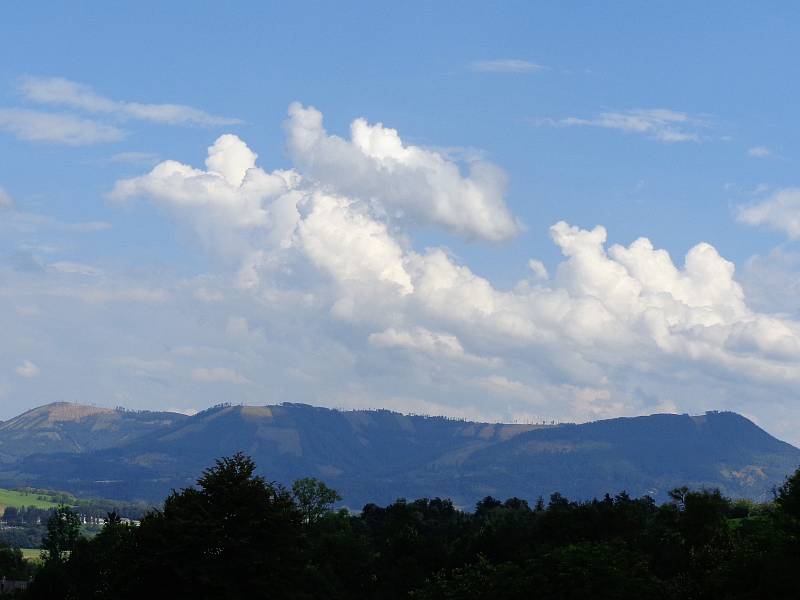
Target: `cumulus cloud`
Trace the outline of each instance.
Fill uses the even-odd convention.
[[[149,174],[117,182],[109,197],[118,201],[138,196],[146,196],[165,203],[177,209],[186,207],[215,213],[216,218],[222,217],[230,226],[245,227],[265,224],[268,218],[261,201],[287,190],[291,180],[290,173],[268,174],[255,166],[257,155],[250,150],[244,142],[234,135],[222,135],[208,150],[207,171],[196,169],[175,161],[166,161],[157,165]]]
[[[364,404],[492,419],[520,419],[537,415],[572,420],[675,409],[736,408],[740,398],[796,397],[800,373],[799,322],[756,309],[737,280],[734,266],[707,243],[696,244],[680,262],[643,237],[627,245],[609,244],[606,228],[583,229],[560,221],[549,232],[564,258],[550,269],[531,258],[527,275],[513,286],[500,288],[441,247],[416,248],[413,237],[416,221],[470,237],[493,239],[497,222],[515,223],[499,194],[494,205],[483,195],[465,197],[453,190],[471,189],[474,173],[461,175],[457,164],[431,151],[404,145],[395,131],[362,122],[348,140],[325,133],[319,113],[294,104],[287,128],[294,169],[269,171],[261,167],[256,153],[236,136],[223,136],[211,145],[203,168],[166,160],[139,177],[119,181],[110,195],[119,202],[142,196],[196,233],[209,253],[222,258],[221,272],[188,282],[120,281],[105,272],[87,279],[87,272],[65,258],[36,276],[9,270],[0,274],[1,325],[16,330],[15,307],[69,305],[71,314],[85,311],[85,321],[69,320],[85,331],[91,314],[106,314],[105,329],[115,332],[137,314],[138,349],[125,349],[125,355],[147,356],[143,362],[129,361],[125,373],[135,375],[166,362],[175,367],[128,383],[143,394],[173,406],[188,373],[194,381],[242,384],[236,392],[257,402],[292,400],[351,406]],[[434,199],[466,211],[472,207],[506,216],[481,222],[436,210]],[[214,386],[199,386],[204,392],[212,404]],[[426,209],[416,199],[420,194],[430,201]],[[397,218],[400,209],[415,218]],[[38,280],[57,276],[48,286]]]
[[[353,120],[350,129],[350,141],[328,133],[324,130],[322,113],[313,108],[294,103],[290,107],[286,128],[289,153],[302,174],[337,192],[355,198],[378,203],[386,211],[441,226],[459,235],[496,241],[507,239],[520,232],[520,225],[511,215],[503,200],[507,178],[498,167],[483,161],[475,161],[467,164],[468,176],[462,175],[458,164],[437,152],[404,143],[396,130],[386,127],[382,123],[370,124],[364,119]]]
[[[19,88],[27,99],[37,103],[58,105],[93,113],[173,125],[198,125],[207,126],[230,125],[240,123],[238,119],[216,116],[189,106],[177,104],[151,104],[135,102],[116,101],[96,93],[91,87],[62,78],[27,77],[21,80]]]
[[[250,150],[244,142],[234,135],[222,135],[209,149],[205,172],[175,161],[166,161],[159,164],[148,174],[139,177],[118,181],[110,195],[113,200],[120,201],[139,196],[146,197],[163,203],[176,210],[195,211],[209,215],[209,221],[222,220],[226,227],[241,228],[263,226],[269,223],[268,211],[264,206],[264,199],[277,196],[289,190],[297,178],[292,172],[278,171],[268,174],[255,165],[257,155]]]
[[[296,206],[298,197],[289,193],[299,182],[299,176],[293,171],[275,171],[269,174],[255,165],[257,157],[244,142],[234,135],[227,134],[220,137],[209,147],[205,171],[174,161],[166,161],[159,164],[149,173],[135,178],[118,181],[110,194],[110,199],[121,202],[133,197],[146,197],[169,210],[188,222],[207,246],[216,252],[236,260],[242,259],[242,285],[251,287],[257,279],[255,271],[264,258],[261,245],[268,241],[277,246],[286,245],[295,228],[299,216]]]
[[[414,291],[410,276],[406,269],[402,247],[391,235],[386,225],[355,208],[349,199],[316,192],[310,197],[310,212],[298,225],[298,238],[307,256],[314,264],[330,273],[345,289],[359,287],[388,286],[401,296]]]
[[[432,313],[464,332],[480,333],[497,345],[503,340],[506,346],[535,348],[545,346],[600,367],[599,373],[627,364],[639,357],[660,355],[697,363],[710,362],[726,370],[745,369],[753,377],[780,376],[789,380],[800,375],[799,365],[789,358],[800,333],[796,324],[752,313],[745,305],[741,288],[733,279],[733,265],[721,258],[711,245],[700,244],[688,252],[683,268],[676,267],[665,251],[654,249],[649,241],[643,238],[626,247],[615,245],[605,250],[606,229],[582,230],[561,222],[551,228],[552,237],[567,259],[559,265],[553,287],[522,287],[512,292],[497,291],[489,282],[472,274],[467,267],[457,265],[439,251],[419,258],[419,277],[414,283],[428,313]],[[772,363],[764,357],[765,353],[790,363]]]
[[[492,364],[494,361],[465,352],[460,340],[455,336],[444,332],[431,331],[422,327],[415,327],[411,329],[397,329],[391,327],[383,331],[370,334],[368,340],[371,345],[378,348],[394,348],[401,349],[435,358],[443,358],[472,363],[481,363]]]
[[[700,134],[696,129],[708,126],[704,121],[684,113],[668,109],[659,108],[655,109],[638,109],[620,112],[605,112],[591,118],[575,117],[568,117],[560,119],[535,119],[531,122],[537,125],[564,126],[587,126],[618,130],[625,133],[642,135],[655,140],[667,143],[685,142],[690,141],[697,142],[701,140]]]
[[[117,127],[82,118],[67,114],[48,113],[39,111],[13,108],[0,108],[0,128],[9,132],[19,139],[26,141],[63,144],[71,146],[79,146],[118,141],[125,137],[125,132]]]
[[[25,360],[23,363],[16,368],[16,373],[20,376],[27,379],[31,379],[37,377],[40,373],[39,367],[29,360]]]
[[[545,280],[549,278],[549,274],[547,269],[545,265],[540,261],[535,259],[531,259],[528,261],[528,265],[531,270],[538,279]]]
[[[387,212],[405,213],[422,222],[437,224],[468,237],[501,240],[520,231],[503,200],[504,177],[497,168],[485,163],[473,163],[469,177],[462,177],[457,164],[434,152],[403,144],[395,131],[360,120],[353,121],[351,142],[325,133],[321,113],[294,104],[287,125],[290,150],[301,169],[267,172],[256,165],[257,155],[240,138],[229,134],[221,136],[209,149],[204,171],[175,161],[163,161],[145,175],[117,182],[109,197],[117,202],[142,196],[167,209],[188,224],[210,250],[239,264],[239,286],[246,288],[257,286],[263,270],[276,266],[285,255],[301,251],[311,264],[327,272],[350,293],[334,307],[341,316],[353,309],[354,284],[395,286],[401,294],[411,292],[411,283],[403,262],[403,240],[395,239]]]
[[[545,68],[543,66],[529,61],[518,59],[500,59],[496,60],[485,60],[475,61],[470,64],[470,69],[474,71],[483,72],[521,74],[526,74],[536,72]]]
[[[792,240],[800,239],[800,188],[786,188],[775,191],[770,197],[751,205],[738,207],[737,221],[750,225],[763,226],[785,233]]]

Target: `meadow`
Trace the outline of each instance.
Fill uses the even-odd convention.
[[[24,559],[31,562],[36,563],[41,563],[41,549],[33,548],[22,548],[21,551]]]
[[[37,491],[23,491],[4,489],[0,488],[0,513],[7,507],[13,507],[17,508],[30,507],[45,509],[58,507],[59,503],[53,500],[57,499],[45,492]]]

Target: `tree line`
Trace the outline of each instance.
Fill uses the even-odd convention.
[[[360,513],[332,509],[340,496],[317,479],[302,479],[289,489],[258,476],[253,461],[241,454],[221,459],[202,474],[195,487],[173,492],[159,509],[145,515],[138,526],[124,523],[112,512],[102,530],[90,540],[82,536],[74,511],[63,506],[49,518],[43,544],[43,562],[26,593],[27,598],[104,599],[126,600],[148,596],[201,599],[240,599],[244,598],[360,600],[633,599],[751,599],[800,597],[800,469],[775,490],[774,502],[763,504],[729,500],[714,490],[674,489],[668,502],[659,505],[650,497],[633,498],[624,493],[588,501],[574,502],[558,494],[530,505],[526,500],[483,498],[472,512],[461,511],[446,499],[399,500],[385,507],[367,504]]]

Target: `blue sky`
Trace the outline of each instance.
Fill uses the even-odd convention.
[[[0,22],[0,297],[0,419],[43,402],[62,400],[191,411],[222,401],[255,403],[297,401],[344,407],[371,406],[499,420],[546,418],[577,420],[660,411],[738,410],[793,442],[800,413],[800,283],[798,161],[798,8],[785,3],[726,3],[592,6],[561,3],[181,3],[8,5]],[[211,146],[235,175],[227,180],[204,162]],[[163,160],[186,166],[179,174],[158,171]],[[361,117],[365,142],[351,137],[351,123]],[[684,269],[684,256],[699,244],[693,265]],[[608,240],[589,232],[601,224]],[[642,237],[654,247],[629,246]],[[312,123],[322,113],[325,132]],[[562,220],[574,228],[549,229]],[[287,118],[292,102],[303,105]]]

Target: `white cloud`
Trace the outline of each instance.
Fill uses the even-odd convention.
[[[549,274],[545,265],[541,261],[533,259],[531,259],[527,262],[529,267],[536,277],[536,278],[541,280],[545,280],[549,278]]]
[[[390,327],[384,331],[370,334],[368,340],[371,345],[378,348],[398,348],[414,353],[420,353],[430,357],[450,359],[470,363],[481,363],[492,364],[498,362],[466,353],[460,341],[456,336],[443,332],[431,331],[422,327],[415,327],[411,329],[398,329]]]
[[[503,73],[524,74],[536,72],[544,69],[544,67],[538,64],[529,61],[517,59],[501,59],[497,60],[483,60],[470,63],[470,70],[481,72]]]
[[[345,289],[355,287],[387,286],[401,295],[410,294],[413,290],[410,277],[405,267],[402,247],[390,234],[386,225],[358,210],[349,199],[317,192],[312,195],[309,203],[311,210],[298,226],[299,239],[308,257],[313,263],[329,272]]]
[[[229,134],[221,136],[209,149],[206,162],[207,172],[173,161],[166,161],[159,164],[148,174],[135,178],[118,181],[110,195],[113,200],[120,201],[139,196],[148,197],[186,216],[194,215],[199,218],[194,222],[199,230],[204,230],[210,235],[214,229],[226,228],[243,229],[273,225],[276,217],[264,206],[265,200],[285,194],[296,184],[298,178],[295,173],[287,171],[276,171],[268,174],[254,164],[257,157],[238,137]]]
[[[139,196],[151,198],[178,210],[203,208],[204,212],[214,213],[214,218],[222,218],[226,224],[236,227],[249,227],[263,225],[268,222],[267,212],[262,205],[263,200],[287,191],[292,185],[291,173],[277,172],[270,175],[254,165],[257,157],[238,137],[229,134],[221,136],[209,149],[206,162],[207,172],[173,161],[165,161],[157,165],[149,174],[117,182],[110,196],[113,200],[120,201]]]
[[[377,212],[385,215],[386,209],[407,206],[411,213],[471,237],[501,239],[519,231],[501,197],[499,170],[487,164],[473,165],[471,178],[462,178],[457,165],[434,153],[413,147],[404,147],[395,131],[357,121],[353,125],[353,142],[327,136],[321,126],[321,114],[294,104],[290,111],[293,116],[287,127],[293,153],[316,174],[321,164],[324,181],[311,176],[305,180],[295,171],[266,172],[256,165],[257,156],[238,136],[223,135],[209,148],[205,171],[173,161],[162,162],[146,175],[117,182],[109,197],[119,202],[140,195],[164,206],[187,222],[210,250],[239,263],[239,285],[246,288],[257,286],[261,270],[277,263],[277,256],[292,248],[302,248],[313,265],[325,269],[339,280],[373,285],[374,278],[409,292],[411,284],[402,262],[402,244],[394,239],[387,224],[371,216]],[[357,197],[336,193],[335,180],[347,178],[347,161],[356,161],[361,171],[346,189],[361,188],[365,193]],[[344,297],[335,310],[341,315],[350,310],[350,299]]]
[[[37,377],[40,373],[39,367],[29,360],[25,360],[23,363],[16,368],[16,373],[20,376],[27,379],[32,379]]]
[[[697,128],[708,127],[704,121],[681,112],[661,108],[659,109],[638,109],[620,112],[605,112],[591,118],[569,117],[558,119],[535,119],[531,122],[537,125],[564,126],[588,126],[612,129],[632,134],[637,134],[666,143],[684,142],[691,141],[697,142],[702,140]]]
[[[301,196],[293,191],[301,179],[295,172],[278,170],[268,174],[256,165],[257,155],[238,137],[228,134],[222,136],[209,148],[205,171],[174,161],[166,161],[159,164],[149,173],[135,178],[118,181],[109,195],[112,200],[119,202],[136,197],[147,197],[158,205],[163,206],[189,224],[207,248],[240,266],[239,285],[245,288],[256,286],[259,278],[258,269],[270,259],[265,253],[265,247],[276,249],[288,246],[299,218],[297,204]]]
[[[85,388],[111,399],[124,383],[135,397],[166,406],[182,406],[188,376],[196,381],[242,383],[235,393],[254,402],[301,401],[331,405],[364,405],[492,419],[547,418],[573,420],[668,410],[741,409],[743,404],[790,409],[800,400],[800,326],[795,319],[759,311],[735,278],[734,266],[708,244],[697,244],[680,264],[644,237],[626,246],[608,244],[605,228],[582,229],[559,222],[551,228],[551,238],[565,257],[548,271],[541,262],[531,259],[529,273],[515,285],[500,288],[440,247],[415,248],[411,219],[396,218],[401,196],[359,193],[373,178],[433,194],[429,169],[375,160],[371,156],[403,156],[408,147],[389,144],[381,132],[369,153],[361,150],[360,134],[347,141],[324,133],[320,126],[288,127],[299,161],[297,170],[268,172],[260,167],[255,152],[234,136],[224,136],[211,146],[204,169],[166,160],[142,176],[118,182],[112,196],[119,200],[142,195],[198,234],[209,253],[226,258],[203,277],[179,281],[155,276],[129,280],[105,271],[89,281],[77,268],[47,268],[37,275],[0,268],[0,327],[12,339],[34,345],[17,351],[46,360],[56,320],[68,328],[74,344],[95,343],[89,350],[64,352],[71,374],[90,356],[106,356],[108,339],[125,340],[125,356],[143,356],[143,363],[86,381]],[[191,406],[215,403],[216,386],[195,386]],[[47,318],[20,319],[14,308],[36,305]],[[166,360],[173,367],[137,378],[137,371]],[[425,222],[452,231],[452,223],[425,217]],[[296,107],[302,119],[316,119],[315,113]],[[466,180],[462,176],[442,188],[448,190]],[[350,159],[357,177],[342,166]]]
[[[759,158],[767,158],[773,155],[772,151],[766,146],[756,146],[748,149],[748,156]]]
[[[194,380],[205,383],[221,383],[244,384],[252,383],[251,381],[236,371],[225,367],[215,367],[211,368],[196,368],[192,370],[191,375]]]
[[[15,202],[12,196],[0,185],[0,211],[8,209],[13,209],[15,206]]]
[[[566,257],[550,282],[543,264],[533,259],[529,264],[540,283],[533,287],[522,281],[513,291],[501,291],[441,250],[434,247],[421,254],[412,249],[406,236],[392,229],[384,209],[348,195],[374,176],[428,181],[428,168],[405,170],[409,164],[427,164],[426,151],[404,147],[394,131],[355,121],[351,142],[324,133],[319,112],[293,105],[288,130],[293,157],[310,166],[303,181],[296,175],[268,174],[255,166],[256,155],[235,136],[222,138],[210,149],[206,172],[168,161],[141,178],[119,182],[113,195],[124,198],[138,191],[186,209],[185,217],[191,222],[212,210],[219,211],[214,223],[222,236],[243,230],[259,232],[242,255],[253,268],[252,289],[259,289],[258,270],[271,260],[289,267],[280,285],[308,289],[316,302],[328,302],[333,317],[384,328],[368,337],[372,347],[409,349],[451,357],[462,355],[536,360],[539,368],[566,379],[565,383],[601,385],[611,372],[640,367],[645,372],[665,357],[685,365],[709,364],[730,374],[788,382],[800,377],[800,365],[789,359],[800,339],[796,323],[753,312],[747,307],[741,286],[733,279],[734,267],[706,243],[691,249],[682,268],[675,265],[668,254],[643,238],[626,247],[615,245],[606,250],[606,229],[582,230],[561,222],[552,227],[551,236]],[[281,224],[270,216],[274,204],[292,197],[293,217]],[[303,261],[328,274],[332,288],[313,278]],[[494,210],[507,214],[502,202]]]
[[[513,237],[522,229],[511,215],[503,199],[506,186],[506,176],[497,166],[478,160],[468,164],[468,176],[462,176],[458,165],[439,153],[403,143],[397,131],[378,123],[371,126],[365,119],[357,119],[351,124],[349,141],[325,132],[322,114],[313,108],[294,103],[289,108],[289,119],[286,125],[289,153],[303,175],[339,193],[353,198],[377,203],[389,214],[403,216],[441,226],[461,236],[498,241]]]
[[[739,206],[737,214],[737,221],[750,225],[764,226],[784,233],[792,240],[800,239],[800,188],[786,188],[775,191],[770,197],[749,206]]]
[[[36,142],[46,142],[77,146],[119,141],[125,137],[125,132],[119,128],[66,114],[47,113],[33,110],[0,108],[0,130],[5,130],[22,140]]]
[[[213,126],[238,124],[240,120],[212,115],[201,110],[188,106],[176,104],[150,104],[131,102],[116,101],[98,94],[88,86],[62,78],[49,78],[27,77],[20,82],[19,88],[28,100],[38,103],[60,105],[97,114],[106,114],[123,118],[129,118],[174,125],[194,125]]]

